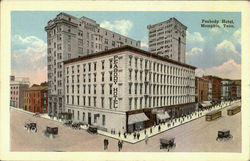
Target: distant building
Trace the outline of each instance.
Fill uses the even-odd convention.
[[[80,18],[75,17],[65,13],[59,13],[54,19],[49,21],[45,29],[47,33],[48,58],[47,69],[48,78],[49,110],[49,115],[59,117],[60,113],[64,112],[64,85],[63,61],[78,57],[85,56],[93,54],[97,52],[104,51],[113,48],[119,47],[125,45],[129,45],[135,47],[140,48],[140,42],[101,27],[95,21],[84,16]]]
[[[241,80],[232,80],[231,89],[231,98],[241,98]]]
[[[203,79],[205,78],[195,77],[196,93],[196,102],[199,102],[208,101],[209,83],[209,80]]]
[[[185,63],[185,59],[186,41],[186,33],[187,27],[180,22],[175,18],[170,18],[169,20],[152,25],[148,25],[147,27],[149,32],[148,36],[149,44],[149,52],[171,59],[182,63]]]
[[[162,57],[152,53],[128,46],[121,47],[101,52],[91,55],[64,61],[65,81],[65,107],[67,112],[72,113],[73,120],[87,123],[109,132],[113,129],[117,132],[131,132],[135,130],[143,129],[152,126],[160,120],[165,119],[170,117],[175,118],[194,111],[196,106],[195,101],[195,67]],[[158,112],[162,112],[161,116]]]
[[[228,79],[222,79],[221,82],[221,99],[223,100],[227,100],[231,98],[231,83],[232,81]]]
[[[48,87],[47,83],[41,83],[41,85],[33,85],[33,86],[29,88],[24,91],[24,110],[30,111],[31,112],[43,114],[43,113],[47,113],[48,109]]]
[[[212,84],[212,101],[220,100],[221,98],[221,83],[222,79],[218,77],[209,75],[205,76],[202,77],[209,80],[210,80]]]
[[[209,79],[209,84],[208,97],[208,101],[212,101],[212,83]]]
[[[23,101],[23,97],[24,89],[25,91],[28,87],[29,89],[29,78],[25,77],[20,77],[10,76],[10,106],[18,108],[22,108],[22,110],[24,106]]]

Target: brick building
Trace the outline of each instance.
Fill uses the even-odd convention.
[[[210,80],[212,83],[212,99],[213,101],[220,100],[221,98],[221,83],[222,79],[218,77],[210,75],[206,75],[208,76],[203,76],[203,78]]]
[[[209,85],[209,80],[203,79],[205,78],[195,77],[195,82],[196,88],[195,92],[196,96],[196,102],[199,102],[208,101]]]
[[[241,80],[233,80],[231,84],[231,98],[241,98]]]
[[[28,89],[24,91],[24,110],[31,111],[29,112],[39,113],[44,114],[42,113],[47,113],[48,109],[48,85],[47,83],[43,83],[40,85],[34,85]]]

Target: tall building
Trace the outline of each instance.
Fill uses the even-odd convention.
[[[30,111],[31,112],[43,114],[43,113],[47,113],[48,107],[48,84],[46,83],[41,83],[41,85],[33,85],[33,86],[29,88],[24,91],[24,110]]]
[[[231,80],[227,79],[222,79],[221,84],[221,99],[223,100],[227,100],[231,98],[231,82],[232,84]]]
[[[205,78],[195,77],[195,81],[196,93],[196,101],[199,102],[208,101],[209,84],[209,80],[203,79]]]
[[[24,105],[23,100],[23,96],[24,92],[28,87],[29,89],[29,78],[23,77],[19,77],[11,76],[10,79],[10,106],[18,108],[22,108],[23,110]]]
[[[241,98],[241,80],[232,80],[231,89],[231,98],[235,98],[233,99],[237,98]]]
[[[160,120],[165,118],[182,116],[194,110],[195,96],[195,67],[185,64],[145,51],[129,46],[124,46],[86,56],[64,61],[65,81],[65,108],[67,112],[72,113],[73,121],[79,122],[83,122],[97,126],[98,128],[109,132],[112,130],[118,132],[131,132],[135,130],[142,129],[152,126]],[[158,112],[164,112],[159,115]]]
[[[221,98],[221,83],[222,79],[218,77],[210,75],[206,75],[208,76],[203,76],[203,78],[204,78],[211,81],[212,85],[212,101],[220,100]]]
[[[185,63],[185,59],[186,41],[186,33],[187,27],[181,23],[175,18],[170,18],[169,20],[159,23],[152,25],[148,25],[147,27],[149,32],[148,36],[149,44],[149,52],[151,52],[170,59],[183,63]]]
[[[129,45],[135,47],[140,48],[140,41],[136,41],[130,38],[121,35],[103,28],[93,20],[85,17],[77,18],[73,16],[69,15],[65,13],[60,13],[54,19],[49,21],[45,29],[47,33],[48,59],[47,67],[48,83],[49,104],[48,105],[49,115],[54,116],[59,116],[59,112],[60,113],[64,111],[64,91],[63,87],[64,82],[63,65],[63,61],[78,57],[90,55],[94,53],[125,45]]]

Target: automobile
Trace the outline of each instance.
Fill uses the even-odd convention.
[[[230,130],[224,130],[226,129],[218,131],[218,135],[216,139],[216,141],[223,141],[221,140],[226,141],[233,138],[234,137],[230,134]]]
[[[89,132],[91,134],[97,134],[97,127],[93,126],[89,126],[87,130],[87,132]]]
[[[160,138],[160,149],[168,149],[168,151],[171,149],[176,147],[176,143],[175,142],[174,143],[175,139],[174,137],[163,137],[165,138]]]
[[[53,138],[57,135],[58,135],[58,127],[51,127],[47,126],[44,132],[44,135],[48,137]]]
[[[25,123],[24,128],[25,126],[25,129],[30,131],[33,132],[37,132],[37,128],[36,123],[32,122],[33,123]]]

